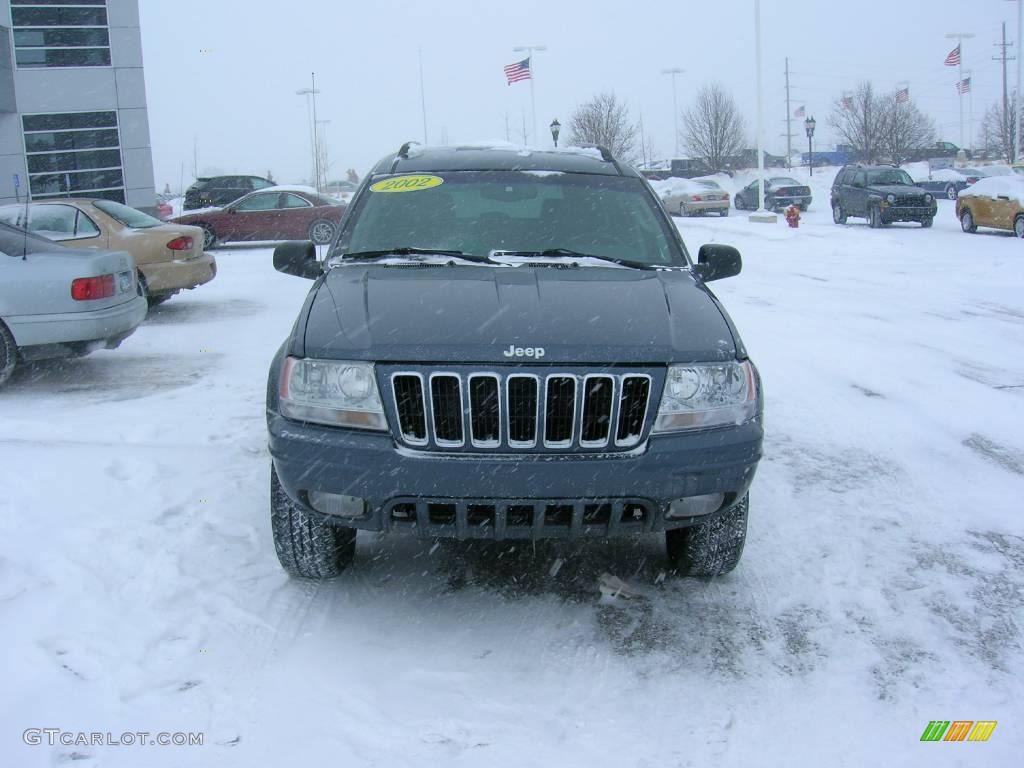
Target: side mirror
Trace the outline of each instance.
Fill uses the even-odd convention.
[[[698,263],[694,269],[704,283],[737,275],[742,271],[742,260],[739,251],[732,246],[716,244],[706,244],[701,247],[698,254]]]
[[[276,247],[273,254],[273,265],[276,270],[286,274],[311,279],[315,279],[323,273],[322,265],[317,258],[315,245],[310,241],[286,241]]]

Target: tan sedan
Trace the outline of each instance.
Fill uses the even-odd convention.
[[[964,232],[975,233],[978,226],[1013,231],[1017,237],[1024,238],[1024,179],[1020,176],[1000,176],[980,179],[973,185],[960,192],[956,202],[956,213]]]
[[[685,179],[671,178],[664,181],[651,183],[659,193],[666,208],[672,215],[689,216],[716,213],[720,216],[728,216],[730,208],[730,195],[716,182],[709,179]]]
[[[183,289],[191,289],[208,282],[217,274],[214,256],[203,252],[203,232],[199,227],[165,223],[140,211],[110,200],[69,198],[34,202],[27,205],[11,205],[0,207],[0,221],[38,234],[72,248],[90,248],[127,251],[134,257],[139,275],[139,282],[151,305],[160,303]]]

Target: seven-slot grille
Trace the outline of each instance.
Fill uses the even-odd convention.
[[[641,442],[648,418],[653,378],[645,373],[607,373],[585,374],[554,372],[542,375],[522,372],[429,372],[401,371],[390,374],[391,390],[397,423],[397,435],[401,442],[412,447],[435,449],[574,450],[627,450]]]
[[[898,206],[915,207],[921,207],[925,206],[925,200],[923,196],[919,195],[897,195],[894,205]]]

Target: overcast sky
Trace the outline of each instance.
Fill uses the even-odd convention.
[[[754,136],[756,93],[753,0],[593,2],[522,0],[512,3],[436,0],[428,3],[336,0],[140,0],[147,89],[157,188],[192,179],[193,143],[197,143],[199,172],[267,173],[283,183],[311,178],[309,123],[305,98],[294,93],[318,76],[318,116],[329,140],[333,179],[352,166],[362,175],[375,161],[409,139],[423,139],[417,50],[422,49],[429,143],[506,138],[506,117],[513,142],[522,140],[523,124],[532,132],[529,81],[506,86],[502,66],[523,57],[512,50],[517,45],[547,45],[534,59],[538,143],[550,144],[548,125],[554,117],[567,124],[574,106],[601,90],[614,90],[642,121],[657,158],[674,155],[671,77],[659,73],[670,66],[687,70],[678,80],[679,109],[687,107],[700,85],[717,81],[735,96]],[[954,44],[947,32],[974,32],[964,45],[964,70],[973,70],[973,110],[976,129],[986,108],[1002,96],[1001,65],[993,59],[1004,19],[1009,40],[1016,38],[1016,3],[997,0],[864,1],[857,3],[762,1],[766,149],[785,152],[784,58],[790,58],[793,111],[802,105],[819,120],[815,146],[832,148],[827,116],[836,97],[865,78],[886,91],[907,80],[916,103],[935,120],[940,138],[961,144],[955,69],[942,64]],[[806,147],[802,124],[794,121],[795,147]],[[1014,63],[1009,64],[1009,81],[1015,83]]]

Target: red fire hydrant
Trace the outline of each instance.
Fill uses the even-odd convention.
[[[790,204],[785,211],[785,218],[790,228],[798,228],[800,220],[800,210],[798,206],[794,204]]]

